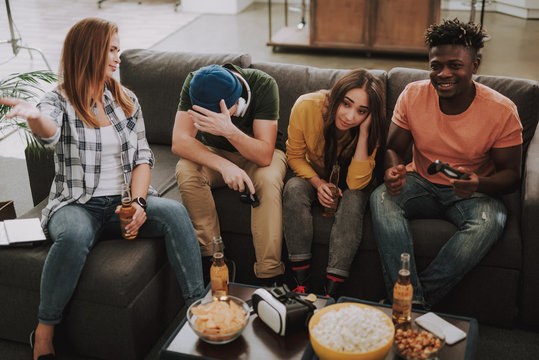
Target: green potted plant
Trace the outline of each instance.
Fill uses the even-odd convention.
[[[26,140],[27,146],[25,150],[25,155],[34,205],[38,203],[47,196],[50,188],[50,181],[54,176],[54,169],[53,150],[45,148],[38,142],[29,128],[27,123],[24,119],[16,118],[11,119],[6,117],[11,107],[0,104],[0,139],[20,129]],[[57,78],[55,74],[49,71],[33,71],[31,72],[19,73],[11,74],[0,80],[0,97],[12,97],[34,102],[43,94],[43,85],[54,83]]]

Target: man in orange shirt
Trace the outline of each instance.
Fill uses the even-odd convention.
[[[497,92],[472,80],[472,75],[476,73],[480,62],[479,51],[483,46],[484,31],[474,24],[465,24],[455,19],[428,28],[425,39],[429,49],[430,80],[414,82],[408,85],[398,99],[389,130],[386,153],[384,183],[373,192],[370,203],[373,217],[374,232],[381,258],[388,294],[392,299],[392,287],[397,280],[401,253],[409,253],[411,257],[410,271],[415,303],[420,303],[427,309],[441,300],[486,254],[502,234],[507,216],[505,207],[496,194],[516,183],[521,175],[522,128],[516,107],[510,100]],[[428,267],[418,274],[413,255],[413,240],[408,220],[414,218],[442,218],[455,224],[458,230],[448,241]],[[434,160],[439,160],[466,174],[468,179],[452,179],[441,173],[429,174],[428,167]],[[413,140],[413,161],[405,166],[403,158]]]

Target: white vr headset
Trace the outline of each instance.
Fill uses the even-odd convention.
[[[238,105],[236,111],[232,116],[241,117],[245,116],[246,112],[251,100],[251,91],[249,86],[246,80],[240,75],[236,73],[235,75],[239,78],[242,83],[244,84],[247,91],[247,100],[241,97],[238,100]]]
[[[281,287],[265,288],[257,289],[252,296],[252,302],[253,310],[257,313],[258,317],[276,333],[281,336],[285,336],[293,332],[305,329],[308,325],[308,323],[316,308],[313,304],[303,299],[298,294],[291,292],[285,285]]]

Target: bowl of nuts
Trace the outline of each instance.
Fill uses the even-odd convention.
[[[393,345],[393,352],[403,359],[410,360],[430,360],[437,359],[438,354],[444,345],[446,339],[442,336],[438,336],[428,331],[421,329],[417,330],[411,329],[406,329],[398,328],[396,330]],[[438,334],[442,334],[442,332],[437,332]]]

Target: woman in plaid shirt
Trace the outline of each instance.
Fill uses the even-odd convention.
[[[94,247],[102,232],[110,230],[120,233],[119,212],[122,186],[130,183],[136,212],[126,230],[130,233],[138,233],[144,237],[164,236],[169,259],[175,272],[187,303],[203,295],[204,290],[199,245],[186,209],[179,202],[154,196],[155,192],[150,186],[150,170],[153,165],[153,155],[147,143],[141,109],[136,96],[112,77],[120,62],[118,29],[116,25],[103,19],[89,18],[76,23],[69,31],[64,43],[58,87],[44,97],[36,107],[20,99],[0,99],[1,103],[12,106],[9,117],[19,116],[26,119],[33,132],[42,143],[55,149],[55,179],[52,185],[48,204],[43,212],[42,225],[53,241],[43,268],[38,323],[35,333],[34,359],[54,359],[53,342],[54,326],[61,321],[62,313],[76,286],[88,253]]]

